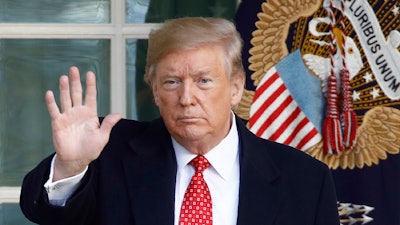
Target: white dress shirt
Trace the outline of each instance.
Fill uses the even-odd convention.
[[[203,172],[204,178],[210,190],[212,201],[213,221],[213,225],[235,225],[237,221],[239,194],[240,168],[239,167],[239,142],[236,123],[233,115],[232,126],[227,136],[215,147],[205,155],[205,156],[212,165]],[[187,150],[172,138],[173,146],[175,150],[177,162],[177,169],[175,195],[175,225],[179,223],[180,210],[185,192],[195,171],[193,167],[188,164],[196,155]],[[54,162],[56,155],[54,157],[51,165],[49,179],[44,186],[47,191],[50,204],[61,206],[65,206],[66,201],[78,187],[80,182],[87,170],[75,176],[54,182],[52,182],[54,167]]]
[[[50,204],[58,206],[65,206],[66,202],[70,196],[74,193],[79,186],[79,184],[81,180],[84,176],[88,168],[88,167],[81,173],[72,177],[67,178],[53,182],[52,179],[54,175],[54,163],[56,158],[56,154],[52,160],[50,170],[49,178],[45,184],[44,185],[45,188],[48,194],[48,197]]]
[[[238,152],[239,146],[238,135],[235,121],[233,117],[233,122],[229,133],[220,143],[206,154],[204,155],[211,164],[203,173],[204,178],[210,190],[212,201],[213,225],[233,225],[237,224],[237,219],[239,195],[240,167],[239,169],[239,156]],[[175,225],[179,223],[180,210],[183,200],[185,192],[195,171],[194,167],[188,164],[196,155],[187,150],[172,138],[173,146],[175,150],[177,161],[177,170],[175,196]]]

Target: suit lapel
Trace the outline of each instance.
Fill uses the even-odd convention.
[[[126,176],[127,185],[129,192],[132,211],[135,224],[160,224],[173,225],[174,217],[174,209],[176,169],[176,160],[170,138],[165,128],[160,120],[152,124],[149,130],[142,136],[137,138],[130,143],[131,147],[135,153],[129,157],[124,159],[124,168]]]
[[[161,120],[153,123],[143,136],[135,138],[130,144],[134,154],[129,155],[124,159],[123,163],[133,216],[135,224],[158,224],[173,225],[174,219],[175,186],[176,172],[177,168],[175,155],[169,135]],[[239,199],[238,220],[238,225],[259,224],[272,225],[281,205],[281,194],[280,190],[281,183],[279,171],[274,165],[266,150],[266,146],[262,144],[247,129],[240,119],[237,119],[240,141],[241,154],[240,171],[241,175]]]
[[[281,181],[279,171],[275,166],[269,155],[265,145],[260,142],[254,135],[249,132],[241,121],[237,121],[241,146],[241,154],[240,171],[241,175],[240,180],[239,206],[238,213],[238,225],[259,224],[272,225],[279,210],[281,203]]]

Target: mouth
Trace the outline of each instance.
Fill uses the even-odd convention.
[[[196,122],[202,119],[200,117],[188,116],[182,116],[184,117],[180,117],[177,119],[179,122],[190,123]]]

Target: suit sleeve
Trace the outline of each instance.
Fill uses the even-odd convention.
[[[332,176],[329,169],[325,168],[325,174],[320,191],[320,196],[317,209],[315,225],[339,225],[340,223],[338,210],[337,203],[336,193],[334,184]]]
[[[43,225],[52,225],[56,224],[60,225],[73,224],[93,224],[93,215],[95,215],[96,207],[95,192],[92,184],[93,182],[93,174],[92,169],[89,168],[80,186],[67,202],[64,207],[50,205],[44,185],[48,178],[52,156],[50,156],[44,160],[34,169],[26,175],[23,181],[20,198],[20,206],[23,213],[30,221]]]

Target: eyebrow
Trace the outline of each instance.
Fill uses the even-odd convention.
[[[192,72],[194,73],[190,73],[188,74],[192,77],[196,77],[200,76],[207,75],[211,74],[211,70],[207,70],[209,69],[205,70],[201,70]]]
[[[189,75],[191,77],[197,77],[205,75],[208,75],[212,73],[210,69],[209,71],[208,69],[206,70],[201,70],[190,72]],[[164,77],[165,78],[172,78],[179,77],[182,76],[178,73],[174,72],[167,72]]]

